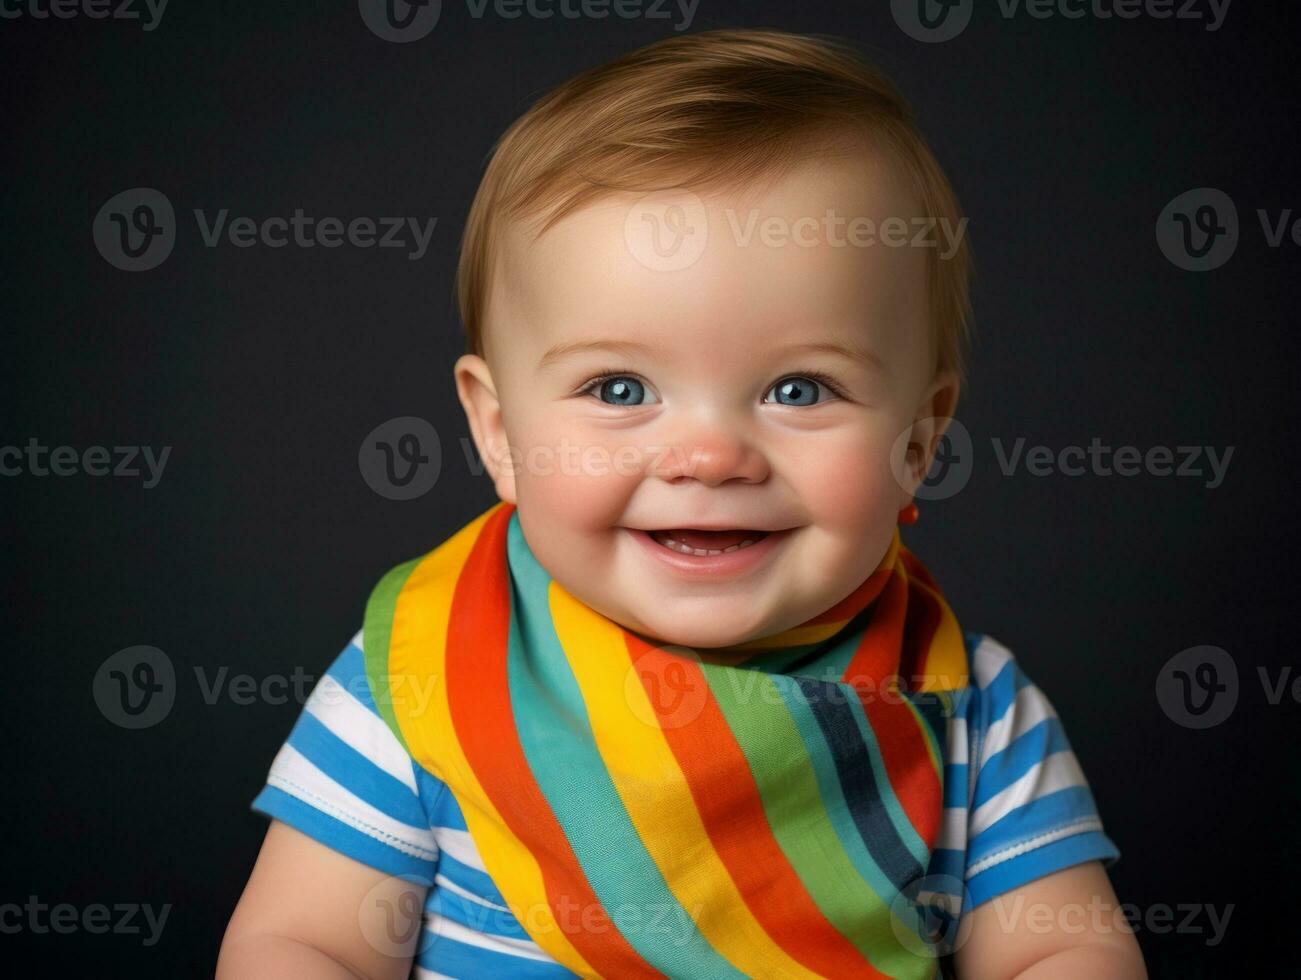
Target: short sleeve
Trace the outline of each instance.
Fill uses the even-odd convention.
[[[426,884],[434,881],[439,853],[420,793],[413,760],[380,716],[370,693],[359,632],[316,683],[289,735],[272,762],[265,785],[250,805],[253,811],[278,819],[349,857],[384,872]]]
[[[969,908],[1056,871],[1094,859],[1109,867],[1119,858],[1119,850],[1105,832],[1090,788],[1067,738],[1062,722],[1047,697],[1027,677],[1010,651],[989,637],[981,637],[972,650],[972,679],[978,690],[971,717],[966,872]]]

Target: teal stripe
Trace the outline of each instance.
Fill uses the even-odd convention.
[[[801,660],[815,653],[818,649],[817,644],[805,644],[794,647],[777,649],[763,652],[736,665],[737,669],[741,669],[766,673],[792,673]]]
[[[367,677],[376,709],[406,751],[410,752],[393,709],[388,668],[390,639],[398,595],[417,565],[424,560],[423,556],[408,561],[392,569],[383,576],[370,595],[364,612],[363,631],[363,655]]]
[[[920,838],[897,797],[893,784],[887,776],[887,771],[874,730],[868,720],[862,704],[855,700],[849,705],[869,754],[873,771],[881,775],[878,780],[881,800],[901,840],[920,865],[925,868],[929,862],[930,854],[925,842]]]
[[[809,668],[798,671],[801,675],[814,677],[821,680],[842,683],[854,657],[857,653],[867,625],[870,621],[875,604],[869,605],[844,626],[827,645],[824,653]]]
[[[809,755],[826,809],[836,833],[856,869],[882,900],[888,903],[896,893],[893,884],[881,869],[865,845],[844,797],[840,779],[835,762],[820,726],[798,684],[782,685],[782,693]]]
[[[631,946],[651,965],[669,975],[742,980],[746,977],[724,958],[696,928],[694,920],[675,898],[632,822],[596,746],[586,706],[551,620],[548,595],[551,578],[526,548],[516,510],[508,527],[508,555],[514,583],[508,657],[508,684],[520,742],[536,782],[561,825],[590,884],[610,918]],[[648,930],[648,918],[661,924]]]

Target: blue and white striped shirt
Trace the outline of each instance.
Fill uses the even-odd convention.
[[[251,809],[288,824],[351,858],[391,875],[429,882],[422,934],[412,975],[420,979],[493,977],[574,977],[533,941],[507,907],[486,869],[452,793],[444,783],[415,763],[378,714],[367,684],[359,632],[316,684],[288,738],[275,757],[266,782]],[[944,816],[920,897],[958,917],[945,932],[961,935],[961,918],[982,903],[1055,871],[1095,858],[1111,866],[1120,852],[1104,832],[1090,789],[1051,703],[1025,675],[1009,651],[988,636],[968,632],[965,637],[971,662],[972,686],[959,695],[947,729]]]

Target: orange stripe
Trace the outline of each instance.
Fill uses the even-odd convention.
[[[586,961],[602,976],[646,978],[663,977],[637,953],[610,919],[588,882],[564,832],[538,786],[517,735],[510,699],[507,667],[511,612],[510,608],[506,536],[512,508],[502,508],[487,521],[456,584],[448,630],[446,677],[449,712],[470,766],[511,830],[537,860],[546,887],[546,898],[562,930]]]
[[[647,689],[649,703],[655,708],[665,738],[687,782],[711,842],[757,921],[793,959],[824,976],[883,977],[848,939],[828,921],[805,888],[772,832],[748,763],[697,664],[668,654],[629,632],[626,640],[633,667]],[[656,698],[648,674],[660,675],[670,662],[683,664],[691,676],[685,689],[704,691],[698,712],[686,726]],[[667,678],[657,676],[661,689],[668,686]]]

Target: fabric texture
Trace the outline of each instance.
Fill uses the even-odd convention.
[[[497,504],[434,551],[386,575],[368,607],[366,627],[319,683],[253,806],[382,871],[431,883],[416,973],[431,976],[933,976],[937,961],[916,933],[950,935],[972,906],[1053,870],[1086,860],[1117,858],[1054,711],[1001,646],[975,634],[963,634],[924,567],[895,539],[877,571],[842,603],[802,626],[705,662],[686,647],[659,647],[582,606],[535,563],[511,507]],[[916,916],[917,900],[936,914]]]

